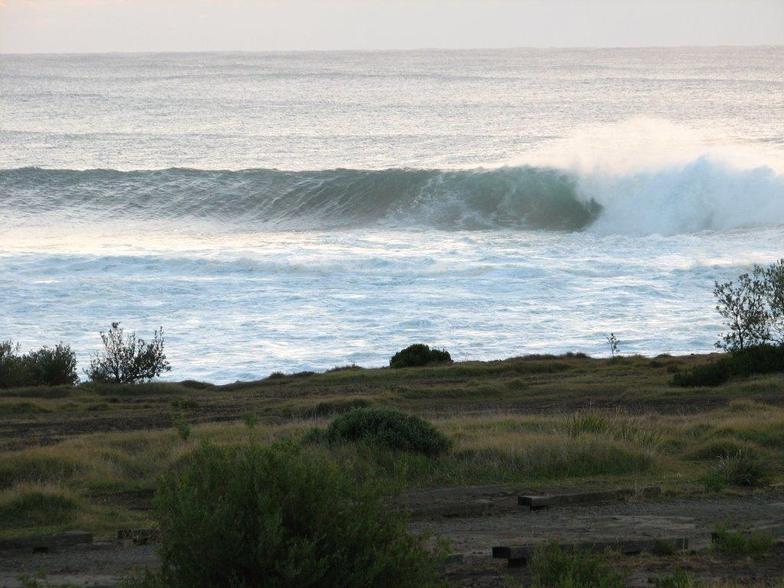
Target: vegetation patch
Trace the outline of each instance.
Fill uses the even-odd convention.
[[[369,407],[371,403],[368,399],[362,398],[353,398],[349,399],[338,399],[320,402],[314,406],[308,408],[303,411],[302,416],[309,418],[315,418],[326,417],[349,412],[356,409]]]
[[[82,468],[80,463],[62,456],[53,454],[21,452],[4,456],[0,463],[0,490],[9,488],[20,483],[40,483],[59,482],[69,479],[78,473]]]
[[[712,534],[712,541],[714,549],[723,555],[730,557],[763,557],[768,554],[774,542],[773,536],[768,533],[759,531],[745,532],[720,527]]]
[[[655,463],[652,455],[643,451],[629,449],[616,443],[597,440],[556,439],[537,441],[523,448],[511,451],[497,448],[466,450],[457,453],[455,457],[464,468],[485,472],[483,477],[509,481],[523,479],[555,479],[601,475],[617,475],[649,471]]]
[[[652,583],[655,588],[696,588],[696,582],[690,574],[681,568],[677,569],[671,574],[654,578]]]
[[[358,408],[334,419],[326,431],[325,437],[331,443],[355,442],[361,441],[379,445],[395,450],[421,453],[430,456],[438,455],[447,451],[451,444],[448,438],[430,423],[421,418],[392,409],[380,408]]]
[[[610,416],[596,412],[585,412],[572,415],[566,423],[566,430],[569,435],[576,438],[584,434],[590,434],[607,436],[616,440],[627,442],[645,447],[654,447],[660,443],[661,437],[657,431],[646,430],[641,427],[639,422],[618,416]]]
[[[688,453],[687,458],[692,460],[703,461],[712,461],[721,459],[729,455],[736,455],[752,451],[755,449],[745,443],[741,443],[731,439],[719,439],[717,440],[707,441]]]
[[[746,377],[757,374],[784,372],[784,345],[778,345],[760,344],[755,346],[734,351],[719,359],[707,364],[696,366],[688,370],[676,372],[673,376],[671,383],[675,386],[684,387],[714,387],[725,383],[733,377]]]
[[[532,586],[536,588],[621,588],[625,585],[623,576],[619,574],[609,562],[606,555],[564,550],[559,544],[550,542],[540,545],[535,549],[529,564],[532,577]]]
[[[104,383],[131,384],[138,382],[144,382],[159,376],[171,369],[164,352],[164,344],[163,329],[156,330],[152,339],[149,343],[142,339],[136,337],[136,332],[126,335],[119,322],[113,322],[108,332],[101,332],[100,336],[104,347],[103,351],[94,355],[86,372],[91,381]]]
[[[718,490],[728,485],[751,488],[764,486],[770,481],[771,471],[769,463],[752,450],[740,450],[740,451],[720,457],[714,468],[710,470],[705,479],[707,490]]]
[[[451,355],[445,350],[431,349],[428,345],[422,344],[414,344],[396,353],[390,360],[390,367],[394,368],[415,367],[420,367],[435,364],[451,362]]]
[[[17,489],[0,494],[0,528],[49,526],[67,523],[72,520],[79,506],[74,499],[55,491],[40,489]]]
[[[75,355],[69,346],[60,343],[52,347],[44,347],[23,355],[19,353],[19,346],[14,344],[10,341],[0,342],[0,388],[4,388],[28,386],[54,386],[65,385],[72,386],[78,382],[78,376],[76,372],[76,359]]]
[[[386,508],[379,487],[358,481],[331,461],[316,458],[291,446],[253,447],[230,449],[205,446],[186,459],[184,463],[162,480],[155,503],[161,534],[161,571],[127,582],[129,586],[206,588],[215,586],[254,587],[320,586],[327,587],[425,587],[437,585],[437,562],[424,546],[424,539],[408,533],[404,516]]]

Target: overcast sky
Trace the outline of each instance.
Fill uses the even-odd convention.
[[[362,49],[541,47],[581,47],[784,44],[784,0],[0,0],[0,52],[61,52]]]

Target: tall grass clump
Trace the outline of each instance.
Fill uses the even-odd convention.
[[[532,586],[536,588],[624,588],[624,578],[614,570],[604,555],[577,551],[573,552],[565,550],[557,543],[549,542],[536,547],[529,563],[532,579]]]
[[[750,449],[743,448],[734,453],[727,454],[720,457],[717,464],[709,471],[705,479],[705,484],[708,490],[719,490],[728,485],[753,488],[764,486],[769,482],[771,473],[770,465]]]
[[[161,533],[161,569],[127,585],[174,588],[253,587],[385,587],[389,586],[417,588],[437,585],[435,559],[425,548],[424,539],[408,533],[403,515],[388,509],[377,486],[370,482],[358,482],[330,460],[318,459],[293,446],[225,448],[203,446],[162,479],[154,504]]]
[[[565,423],[565,430],[571,437],[576,438],[584,434],[589,434],[605,436],[620,441],[646,447],[654,447],[660,443],[661,437],[659,432],[646,430],[640,427],[638,422],[619,416],[608,416],[595,412],[580,412],[571,416]]]
[[[431,349],[428,345],[422,344],[414,344],[394,354],[390,361],[390,367],[394,368],[413,367],[420,367],[440,363],[451,363],[451,355],[445,350]]]
[[[392,409],[380,408],[359,408],[344,414],[333,420],[326,431],[325,437],[331,443],[353,442],[360,441],[380,445],[395,450],[421,453],[430,456],[438,455],[447,451],[451,444],[448,438],[430,423],[421,418]]]
[[[598,440],[586,440],[564,441],[555,439],[538,441],[523,449],[511,452],[495,448],[467,450],[459,452],[456,458],[467,466],[479,471],[492,472],[500,479],[512,479],[522,476],[532,479],[556,479],[602,475],[619,475],[649,471],[655,464],[653,456],[648,452],[627,448],[617,443]]]

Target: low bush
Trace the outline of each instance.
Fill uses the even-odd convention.
[[[430,423],[421,418],[392,409],[378,408],[359,408],[337,417],[329,426],[326,432],[326,439],[331,443],[362,441],[382,445],[394,450],[422,453],[426,455],[433,456],[446,452],[450,446],[450,440]]]
[[[447,363],[451,362],[451,355],[445,350],[431,349],[428,345],[422,344],[414,344],[396,353],[390,360],[389,366],[393,368],[420,367],[440,363]]]
[[[181,588],[249,587],[380,587],[393,586],[417,588],[437,585],[437,562],[424,546],[424,538],[409,534],[403,514],[387,508],[378,487],[368,482],[359,483],[333,462],[319,459],[291,446],[228,448],[203,446],[161,481],[154,505],[161,532],[161,570],[128,582],[126,586]]]
[[[537,546],[529,563],[532,580],[532,586],[539,588],[624,588],[624,578],[610,565],[605,555],[582,552],[572,552],[564,550],[558,543],[548,543]]]
[[[8,341],[0,343],[0,388],[31,386],[44,386],[75,385],[78,381],[75,355],[69,346],[60,343],[52,347],[43,347],[37,351],[33,351],[23,355],[19,353],[19,346]]]
[[[731,557],[761,557],[767,555],[771,548],[774,542],[773,536],[768,533],[757,531],[747,532],[732,530],[722,527],[718,527],[712,535],[712,541],[714,549],[723,555]]]
[[[784,371],[784,345],[758,345],[733,352],[711,363],[695,367],[687,371],[679,371],[675,373],[671,381],[671,385],[683,387],[713,387],[725,383],[735,376],[742,377],[753,375],[780,372]]]

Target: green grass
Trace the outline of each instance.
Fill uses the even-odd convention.
[[[75,499],[57,490],[47,488],[28,487],[19,488],[12,492],[6,492],[0,495],[0,527],[18,527],[23,528],[60,525],[72,521],[79,506]]]
[[[654,588],[694,588],[697,584],[693,577],[687,572],[681,569],[677,569],[671,574],[658,577],[653,580],[653,584]]]
[[[537,546],[529,563],[532,579],[532,588],[623,588],[625,584],[623,576],[616,571],[605,555],[599,554],[567,551],[563,549],[556,543],[548,543]]]
[[[745,532],[721,527],[716,529],[713,535],[713,546],[716,551],[721,554],[728,557],[749,557],[758,558],[766,556],[775,542],[771,534],[759,531]]]
[[[335,459],[361,476],[370,471],[402,487],[485,484],[508,484],[526,488],[547,487],[621,486],[660,483],[678,490],[703,491],[705,478],[718,470],[720,459],[742,453],[765,466],[764,482],[779,482],[784,465],[783,375],[769,375],[709,389],[671,388],[669,369],[682,368],[710,361],[710,357],[623,358],[617,361],[561,356],[460,363],[411,369],[343,369],[322,374],[290,376],[219,386],[196,382],[13,389],[0,391],[0,405],[32,404],[36,410],[12,410],[2,421],[8,432],[0,439],[0,491],[14,495],[33,485],[59,488],[78,504],[69,525],[108,534],[119,526],[149,525],[149,514],[138,507],[148,505],[156,480],[206,440],[219,446],[301,440],[314,426],[325,430],[336,417],[358,407],[394,408],[426,419],[451,442],[451,448],[437,457],[390,450],[362,442],[307,447],[325,459]],[[0,534],[27,532],[32,528],[10,524]],[[742,478],[723,474],[718,490]],[[116,426],[129,426],[132,430],[112,431]]]

